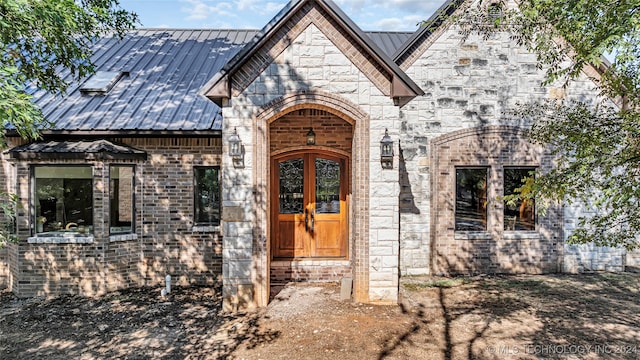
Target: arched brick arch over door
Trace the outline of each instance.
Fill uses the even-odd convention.
[[[538,213],[530,227],[514,227],[510,225],[513,221],[500,197],[504,195],[506,176],[516,170],[544,172],[552,167],[552,157],[549,151],[531,143],[522,129],[505,126],[491,126],[467,129],[440,136],[431,141],[431,225],[432,269],[434,274],[515,273],[545,273],[561,271],[561,264],[563,243],[561,206],[550,207],[544,216]],[[466,184],[469,174],[477,174],[473,188]]]
[[[351,125],[353,132],[351,151],[349,155],[350,163],[350,195],[351,199],[349,223],[349,249],[354,285],[354,301],[368,302],[369,280],[368,272],[369,262],[369,232],[368,228],[369,208],[368,202],[369,192],[368,174],[369,170],[369,115],[357,105],[337,95],[320,91],[302,91],[283,96],[263,106],[254,117],[255,130],[254,134],[255,178],[264,188],[261,193],[268,194],[270,185],[269,170],[271,150],[269,134],[270,124],[284,116],[299,110],[317,110],[334,115]],[[270,227],[269,220],[270,204],[263,209],[257,209],[257,228],[264,229],[262,236],[264,243],[255,248],[262,249],[259,273],[268,275],[270,256]],[[263,291],[269,291],[269,276],[265,276]]]

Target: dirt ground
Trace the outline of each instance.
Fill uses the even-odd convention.
[[[0,359],[376,359],[640,359],[640,274],[620,274],[521,276],[494,276],[451,278],[414,277],[403,278],[401,286],[402,303],[398,306],[378,306],[339,301],[338,285],[296,284],[284,287],[266,309],[237,314],[221,314],[220,288],[177,288],[166,298],[160,297],[160,289],[150,288],[125,290],[94,299],[67,296],[51,299],[16,299],[8,292],[0,293]]]

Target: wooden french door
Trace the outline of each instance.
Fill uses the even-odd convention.
[[[272,251],[273,258],[347,258],[347,208],[346,204],[347,184],[347,157],[325,152],[299,152],[275,157],[272,163]]]

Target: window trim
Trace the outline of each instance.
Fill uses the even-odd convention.
[[[137,169],[135,164],[123,163],[112,163],[108,165],[109,183],[107,193],[108,191],[109,207],[108,211],[109,217],[108,232],[108,236],[116,236],[132,234],[136,234],[136,220],[137,216],[136,197],[136,181]],[[111,167],[128,167],[132,168],[132,213],[131,230],[127,232],[111,232],[112,225],[111,212]]]
[[[221,167],[218,165],[211,166],[193,166],[193,227],[197,229],[199,228],[203,229],[204,228],[216,227],[221,225],[222,209],[222,197],[221,174]],[[217,221],[211,222],[198,222],[196,217],[197,215],[198,193],[198,182],[197,171],[201,169],[213,169],[217,170],[217,177],[219,193],[219,200],[218,213],[219,215]]]
[[[453,221],[454,233],[488,233],[490,227],[489,220],[489,208],[488,204],[485,208],[485,228],[481,230],[458,230],[456,225],[457,211],[457,199],[458,191],[457,193],[458,183],[458,170],[485,170],[486,178],[486,183],[487,203],[489,199],[489,194],[490,172],[491,166],[487,165],[471,165],[469,166],[454,166],[453,187],[453,202],[454,206],[453,213]]]
[[[30,237],[36,238],[41,237],[37,231],[37,222],[36,205],[35,201],[37,200],[35,170],[39,167],[57,167],[61,168],[68,167],[88,167],[91,171],[91,195],[92,217],[94,221],[96,217],[95,208],[95,168],[93,164],[62,164],[56,163],[54,164],[31,164],[29,167],[29,196],[30,198],[28,203],[29,209],[29,231]],[[93,227],[93,231],[89,232],[86,234],[78,234],[79,237],[93,238],[96,227],[94,222]],[[53,238],[58,239],[58,237],[54,237]]]

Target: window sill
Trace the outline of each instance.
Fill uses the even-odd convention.
[[[214,225],[210,226],[193,226],[191,229],[192,232],[200,232],[209,233],[216,232],[220,232],[220,226],[218,225],[212,226]]]
[[[520,231],[505,231],[503,235],[503,238],[507,240],[515,240],[528,239],[532,239],[536,240],[541,239],[541,236],[539,232],[535,231],[527,231],[524,230]]]
[[[457,240],[488,240],[492,239],[492,238],[491,234],[485,231],[468,231],[464,232],[462,231],[458,231],[454,233],[454,239]]]
[[[95,241],[93,236],[44,236],[37,237],[28,237],[28,244],[91,244]]]
[[[121,242],[133,240],[137,240],[138,239],[137,234],[115,234],[109,236],[109,242]]]

